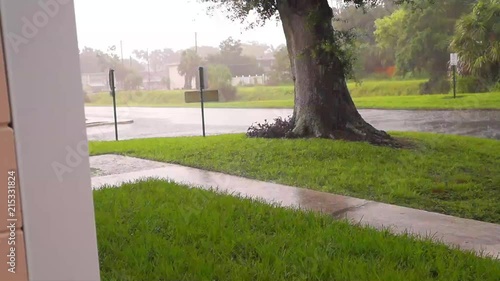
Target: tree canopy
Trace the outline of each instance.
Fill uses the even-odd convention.
[[[198,55],[194,49],[189,49],[184,51],[183,50],[180,63],[178,67],[178,73],[184,76],[185,82],[184,89],[192,89],[192,80],[197,77],[198,69],[202,61],[201,57]]]
[[[254,57],[243,55],[243,48],[242,44],[240,40],[236,40],[230,37],[220,43],[219,48],[219,53],[207,56],[206,60],[208,64],[213,64],[224,65],[228,67],[230,71],[233,76],[256,75],[261,74],[261,71],[258,65],[256,58]]]
[[[485,79],[487,83],[498,83],[500,78],[500,0],[479,0],[474,6],[473,10],[459,19],[456,25],[456,31],[451,44],[451,49],[458,53],[460,59],[467,71],[478,77]]]

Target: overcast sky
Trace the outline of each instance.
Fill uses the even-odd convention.
[[[285,39],[281,25],[275,22],[269,22],[266,26],[247,31],[244,25],[228,20],[222,12],[212,16],[206,14],[206,4],[201,4],[196,0],[75,0],[79,46],[82,47],[86,46],[103,50],[112,45],[116,45],[119,50],[120,40],[123,41],[124,55],[128,56],[133,49],[150,49],[171,48],[175,50],[188,48],[194,45],[194,33],[198,31],[198,45],[218,46],[220,42],[230,36],[239,39],[243,42],[256,41],[276,46],[285,43]]]

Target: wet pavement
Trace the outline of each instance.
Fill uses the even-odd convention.
[[[108,118],[103,118],[99,119],[86,119],[86,127],[106,126],[114,125],[115,124],[114,119]],[[117,122],[115,122],[119,125],[125,124],[129,124],[133,123],[133,120],[129,119],[117,119]]]
[[[500,139],[500,111],[489,110],[438,111],[385,110],[359,110],[365,119],[377,128],[388,131],[411,131],[430,132],[472,136],[496,139]],[[117,114],[119,119],[133,119],[133,124],[119,125],[119,135],[121,139],[160,137],[193,136],[202,134],[201,117],[201,110],[197,108],[157,108],[135,107],[120,107]],[[206,130],[208,135],[232,133],[244,133],[252,123],[272,120],[277,117],[286,117],[292,114],[292,110],[288,109],[222,109],[210,108],[205,110]],[[87,128],[88,140],[114,140],[114,125]],[[112,107],[85,107],[87,118],[99,119],[112,118],[113,112]]]
[[[388,228],[394,233],[404,233],[408,232],[421,237],[432,237],[449,245],[486,254],[500,259],[500,225],[455,217],[425,211],[321,192],[253,180],[181,166],[115,155],[103,155],[90,157],[91,168],[105,176],[92,177],[92,188],[98,189],[104,186],[118,186],[123,183],[150,178],[154,178],[168,180],[193,187],[206,189],[215,188],[219,191],[239,196],[265,200],[270,203],[277,203],[283,206],[317,211],[328,214],[340,219],[347,219],[353,222],[371,226],[379,229]],[[116,169],[122,165],[127,168],[122,170]]]

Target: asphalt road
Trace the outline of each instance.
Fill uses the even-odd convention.
[[[472,136],[496,139],[500,140],[500,111],[422,111],[400,110],[360,110],[361,115],[376,128],[388,131],[410,131],[431,132]],[[201,117],[201,110],[197,108],[156,108],[134,107],[119,107],[117,111],[118,119],[132,119],[135,123],[119,125],[118,130],[120,139],[146,138],[153,137],[193,136],[202,134]],[[231,133],[244,133],[250,125],[256,122],[262,122],[266,119],[271,120],[279,116],[286,117],[292,114],[292,110],[288,109],[219,109],[211,108],[205,110],[206,131],[208,135]],[[114,126],[87,127],[88,140],[114,140]],[[110,120],[114,117],[112,107],[85,107],[86,117],[95,120]]]

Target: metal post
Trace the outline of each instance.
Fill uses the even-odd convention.
[[[114,117],[115,133],[115,140],[118,141],[118,132],[117,121],[116,102],[116,93],[115,82],[114,71],[115,70],[111,69],[109,71],[109,83],[113,100]]]
[[[205,129],[204,111],[204,100],[203,89],[200,89],[201,101],[202,120],[202,124],[203,136],[204,137],[206,136]]]
[[[453,93],[455,99],[456,97],[456,67],[458,67],[454,65],[453,68]]]
[[[204,85],[204,78],[203,67],[199,67],[199,73],[200,89],[201,107],[202,119],[202,123],[203,137],[205,137],[206,136],[205,129],[204,109],[204,97],[203,93]]]
[[[150,68],[150,62],[149,53],[149,49],[147,49],[147,60],[148,76],[148,90],[151,90],[151,83]]]
[[[196,55],[198,53],[198,49],[197,36],[197,32],[195,32],[195,49]]]
[[[122,66],[124,64],[123,53],[123,43],[124,42],[120,41],[121,56],[121,58]]]

